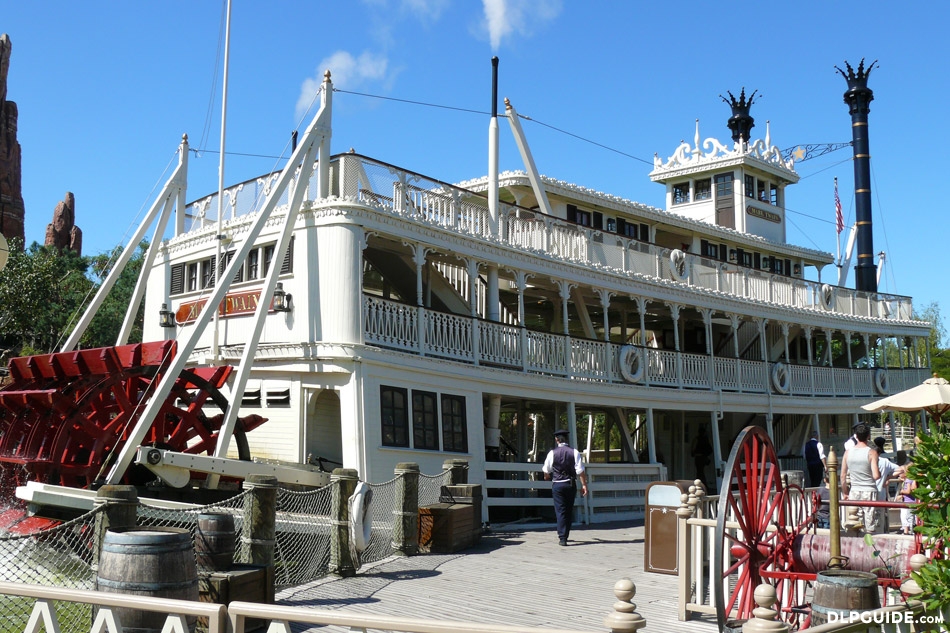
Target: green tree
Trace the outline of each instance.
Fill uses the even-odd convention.
[[[10,350],[10,355],[23,355],[52,352],[63,342],[68,322],[78,317],[77,312],[95,285],[86,275],[88,262],[69,249],[61,253],[54,247],[41,246],[35,242],[25,249],[21,249],[18,244],[12,246],[7,266],[0,272],[0,340],[4,351]]]
[[[945,375],[938,370],[938,365],[941,370],[946,371],[950,365],[950,357],[942,358],[941,356],[946,336],[946,330],[943,323],[940,307],[937,302],[932,302],[923,306],[919,311],[915,309],[914,318],[918,320],[930,322],[930,332],[928,338],[917,340],[917,347],[915,351],[924,364],[929,355],[934,371],[946,378],[950,373]]]
[[[920,433],[914,462],[909,469],[909,476],[917,482],[915,512],[921,523],[916,529],[927,538],[939,543],[950,543],[950,436],[947,432],[945,423],[933,419],[929,433]],[[931,561],[918,572],[913,575],[924,593],[923,598],[928,610],[939,609],[950,604],[950,560],[940,558]]]
[[[124,320],[126,311],[131,301],[136,283],[144,262],[144,257],[148,247],[147,243],[143,242],[129,261],[84,334],[81,341],[83,347],[100,347],[116,345],[116,338]],[[97,289],[112,269],[122,250],[119,246],[110,253],[104,253],[90,258],[90,272],[94,277]],[[144,316],[144,306],[140,305],[130,333],[129,342],[140,342],[142,338],[142,327]]]
[[[7,357],[57,352],[72,331],[111,267],[119,251],[90,257],[81,257],[68,249],[61,252],[53,247],[41,246],[35,242],[23,250],[19,244],[11,244],[9,261],[0,274],[0,354],[5,362]],[[135,253],[80,341],[80,347],[97,347],[114,345],[143,262],[146,247],[144,243]],[[141,341],[142,312],[141,307],[130,337],[130,342]]]

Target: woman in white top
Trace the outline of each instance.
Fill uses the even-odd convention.
[[[867,443],[870,436],[870,429],[864,424],[860,424],[855,427],[856,444],[845,452],[840,475],[841,487],[844,499],[858,501],[878,501],[877,481],[880,477],[877,451],[869,447]],[[880,531],[881,527],[880,513],[878,508],[870,507],[858,507],[858,516],[862,518],[866,533],[876,533]]]

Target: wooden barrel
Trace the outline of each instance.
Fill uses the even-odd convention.
[[[199,567],[218,571],[227,571],[232,569],[236,543],[235,524],[233,515],[226,513],[203,513],[198,515],[198,520],[195,535],[195,551]]]
[[[852,612],[857,613],[880,608],[880,598],[876,574],[868,572],[851,570],[835,570],[818,571],[814,587],[814,592],[812,604],[811,627],[830,622],[841,621],[849,621]]]
[[[97,574],[96,589],[103,592],[198,601],[199,593],[194,548],[190,531],[176,528],[142,528],[134,527],[107,531],[103,541]],[[167,613],[155,613],[133,609],[117,608],[113,609],[126,633],[160,633],[167,617]],[[189,630],[194,631],[197,618],[188,617]]]

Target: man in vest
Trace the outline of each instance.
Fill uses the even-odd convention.
[[[560,545],[566,547],[572,525],[574,504],[577,490],[576,478],[581,479],[582,495],[586,496],[588,492],[584,465],[579,452],[568,445],[569,431],[561,429],[554,433],[557,446],[548,453],[542,468],[545,479],[552,481],[552,494],[557,524],[557,531]]]
[[[822,444],[819,440],[819,432],[813,431],[810,438],[806,443],[804,449],[804,456],[809,476],[809,487],[819,487],[822,485],[826,458]]]

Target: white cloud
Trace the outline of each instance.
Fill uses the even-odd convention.
[[[483,0],[483,6],[486,26],[493,51],[497,51],[505,37],[514,34],[525,36],[530,36],[534,28],[557,17],[561,12],[562,0]]]
[[[305,79],[301,87],[301,91],[296,107],[296,115],[298,119],[314,104],[314,99],[323,81],[325,71],[329,69],[331,73],[331,78],[335,87],[351,89],[359,87],[373,81],[385,80],[388,67],[388,59],[384,56],[365,51],[357,57],[346,51],[338,51],[323,60],[317,65],[315,76]]]
[[[415,15],[423,21],[434,22],[438,20],[442,12],[448,5],[448,0],[402,0],[402,6],[403,10]]]

